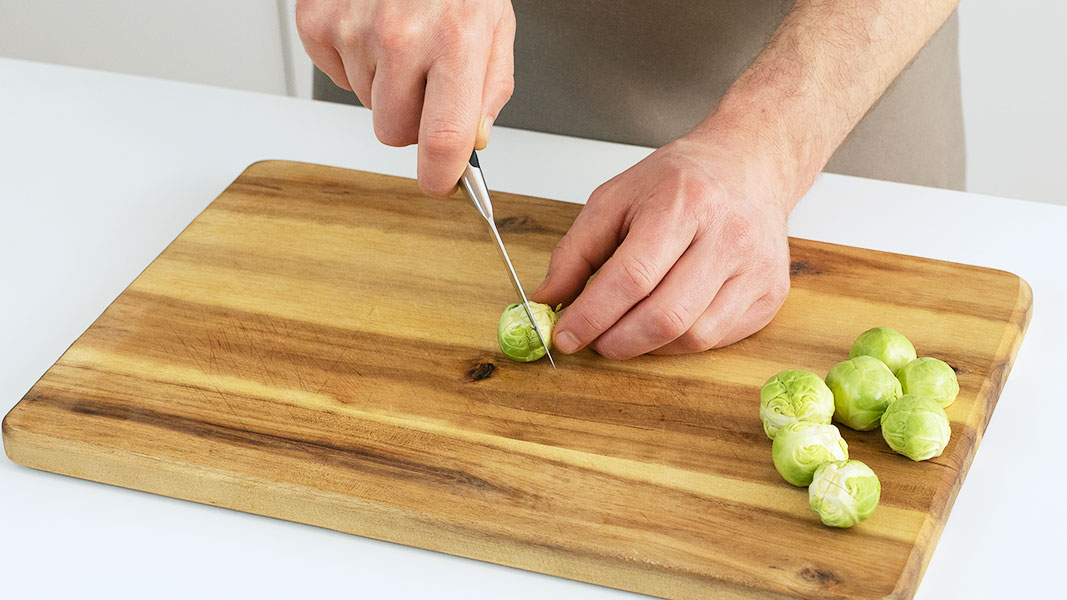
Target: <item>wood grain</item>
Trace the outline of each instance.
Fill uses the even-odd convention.
[[[4,448],[11,459],[26,466],[668,598],[908,598],[914,593],[982,436],[1029,320],[1032,295],[1024,281],[1006,272],[792,239],[793,290],[769,328],[729,348],[697,355],[611,362],[588,352],[560,359],[560,367],[509,362],[496,348],[496,320],[512,294],[483,226],[465,199],[425,199],[411,180],[272,160],[251,166],[142,273],[21,400],[3,421]],[[855,335],[876,324],[908,334],[921,354],[940,357],[957,369],[962,393],[948,410],[954,435],[941,458],[917,464],[888,450],[878,433],[843,430],[853,456],[872,466],[883,483],[882,503],[870,520],[850,530],[825,529],[808,509],[806,490],[791,487],[775,472],[758,416],[758,389],[766,378],[785,368],[806,368],[822,374],[845,357]],[[499,226],[525,284],[539,282],[551,250],[581,207],[500,193],[494,195]]]

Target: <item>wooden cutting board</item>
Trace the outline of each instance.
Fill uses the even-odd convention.
[[[668,598],[907,598],[914,593],[985,429],[1030,318],[1031,296],[1027,283],[1007,272],[792,239],[793,292],[774,322],[761,333],[725,349],[695,355],[612,362],[589,352],[559,357],[560,366],[510,363],[497,349],[497,317],[513,295],[483,225],[466,199],[425,199],[411,180],[290,162],[261,162],[249,168],[160,255],[39,380],[3,421],[4,448],[11,460],[30,467]],[[889,451],[878,432],[843,431],[853,456],[873,467],[883,484],[882,503],[868,521],[848,531],[823,527],[808,507],[806,490],[787,485],[775,471],[758,415],[758,390],[766,378],[788,367],[823,373],[846,356],[855,335],[876,324],[894,327],[912,338],[920,354],[941,357],[958,370],[960,397],[948,410],[954,435],[941,458],[918,464]],[[555,243],[581,209],[577,205],[498,193],[495,198],[500,229],[526,286],[539,282]]]

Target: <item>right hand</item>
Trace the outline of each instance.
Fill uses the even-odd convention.
[[[312,61],[340,87],[354,92],[364,106],[372,110],[374,129],[379,141],[391,146],[418,144],[418,181],[423,191],[436,197],[452,194],[474,147],[481,150],[487,144],[492,123],[513,92],[513,54],[515,19],[510,0],[299,0],[296,7],[296,22],[301,40]]]

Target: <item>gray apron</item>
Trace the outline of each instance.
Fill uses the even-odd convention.
[[[660,146],[688,132],[707,116],[731,83],[750,64],[793,4],[790,0],[720,0],[695,2],[691,0],[513,0],[517,23],[515,50],[515,93],[496,121],[498,125],[646,146]],[[963,190],[965,162],[957,44],[958,22],[955,12],[833,155],[826,169],[830,172]],[[355,95],[336,87],[325,75],[315,71],[315,98],[357,104]]]

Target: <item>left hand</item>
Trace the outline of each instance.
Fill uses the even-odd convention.
[[[553,335],[554,346],[568,355],[588,345],[610,359],[625,359],[646,353],[665,354],[697,352],[734,343],[768,324],[786,298],[789,288],[789,253],[785,222],[795,199],[788,178],[773,163],[738,136],[693,134],[666,145],[596,190],[553,253],[546,278],[532,296],[537,302],[571,304],[562,313]]]

